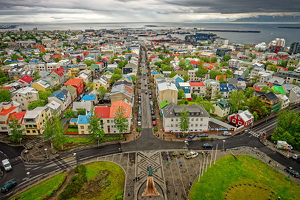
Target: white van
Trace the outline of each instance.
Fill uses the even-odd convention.
[[[4,159],[3,161],[2,159],[2,164],[5,170],[5,171],[9,171],[13,168],[12,167],[8,159]]]

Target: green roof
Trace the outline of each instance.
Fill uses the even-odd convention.
[[[91,67],[91,69],[98,69],[99,67],[99,65],[97,64],[92,64]]]
[[[278,94],[279,93],[285,95],[286,94],[282,86],[273,86],[272,88],[274,92],[274,93]]]
[[[160,103],[160,109],[161,109],[168,105],[169,103],[170,105],[170,102],[166,100]]]

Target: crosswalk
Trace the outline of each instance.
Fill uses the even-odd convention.
[[[259,138],[266,133],[263,131],[253,131],[251,130],[247,132],[249,133],[249,134],[257,138]]]

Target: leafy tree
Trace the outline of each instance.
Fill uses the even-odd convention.
[[[95,64],[95,61],[94,60],[87,60],[83,62],[88,66],[92,66],[90,65]]]
[[[256,76],[253,76],[251,80],[252,84],[254,84],[258,82],[259,82],[260,78],[260,76],[258,75],[254,75]]]
[[[193,70],[195,68],[191,65],[190,65],[185,69],[188,70]]]
[[[104,130],[102,128],[103,124],[101,124],[101,116],[99,119],[98,117],[95,112],[94,112],[89,119],[89,131],[92,135],[98,142],[98,147],[99,145],[99,141],[102,140],[105,134]]]
[[[287,62],[289,61],[285,60],[282,60],[280,64],[279,65],[285,68],[287,67]]]
[[[77,64],[78,63],[82,62],[81,61],[81,60],[78,56],[76,59]]]
[[[217,62],[217,58],[216,57],[212,57],[211,59],[211,63],[216,63]]]
[[[0,90],[0,102],[10,102],[11,100],[11,92],[8,90]]]
[[[17,59],[21,57],[16,54],[13,54],[11,58],[13,60],[19,60]]]
[[[183,89],[179,89],[178,92],[178,99],[182,99],[185,98],[184,90]]]
[[[186,73],[183,77],[183,78],[186,83],[189,79],[189,77]]]
[[[174,71],[173,70],[169,76],[170,78],[174,78],[172,77],[176,76],[177,73]]]
[[[183,69],[186,67],[186,63],[183,61],[182,60],[179,64],[179,66],[182,70]]]
[[[254,117],[254,121],[256,122],[259,118],[259,116],[257,112],[255,110],[252,114]]]
[[[118,68],[115,68],[113,72],[115,74],[122,74],[122,70]]]
[[[185,107],[184,109],[180,114],[180,125],[181,131],[186,132],[188,131],[189,127],[189,114],[187,110],[186,109]]]
[[[77,110],[77,114],[78,116],[81,115],[86,115],[86,109],[82,108],[81,108]]]
[[[268,112],[268,110],[263,102],[260,101],[258,96],[254,96],[250,98],[249,98],[246,104],[247,104],[248,108],[251,113],[255,112],[261,117],[265,116]]]
[[[201,78],[205,78],[206,74],[207,74],[207,70],[205,68],[201,67],[199,67],[197,71],[195,73],[197,77]]]
[[[113,74],[111,78],[111,83],[114,84],[114,83],[122,78],[122,74]]]
[[[200,96],[197,97],[195,102],[199,105],[203,107],[207,112],[211,113],[215,111],[215,107],[213,105],[210,101],[206,101]]]
[[[42,100],[47,101],[49,96],[53,93],[52,92],[50,89],[48,89],[44,91],[40,91],[38,92],[39,96],[39,99]]]
[[[33,77],[34,75],[34,80],[37,80],[42,77],[39,75],[39,72],[34,72]]]
[[[56,58],[53,60],[57,63],[61,60],[63,59],[60,58]]]
[[[7,82],[8,80],[8,78],[2,70],[0,68],[0,85],[1,85]]]
[[[221,68],[225,66],[229,66],[228,62],[221,62],[220,66]]]
[[[210,71],[209,74],[211,79],[216,79],[217,74],[218,75],[219,75],[223,74],[219,71],[214,69]]]
[[[37,107],[42,107],[46,105],[46,101],[44,100],[34,100],[36,101],[32,101],[28,106],[28,110],[32,110],[36,108]]]
[[[226,70],[225,74],[227,78],[233,78],[233,72],[230,70]]]
[[[248,88],[250,87],[246,88],[245,95],[246,98],[249,98],[253,96],[255,90],[252,88]]]
[[[172,71],[173,70],[171,66],[163,64],[162,65],[161,67],[162,71]]]
[[[128,61],[127,60],[123,61],[121,61],[123,60],[119,61],[118,66],[118,68],[123,69],[128,63]]]
[[[21,128],[21,124],[19,124],[18,120],[13,117],[13,114],[12,117],[8,120],[8,124],[10,129],[9,136],[10,134],[9,139],[14,142],[18,142],[21,143],[23,135],[23,129]]]
[[[277,126],[271,138],[274,142],[275,141],[279,140],[286,141],[293,146],[296,150],[300,150],[300,139],[299,141],[300,133],[300,114],[299,112],[291,111],[283,111],[279,114],[277,122]]]
[[[65,114],[65,117],[68,118],[72,118],[76,117],[75,112],[71,109],[67,109],[64,114]]]
[[[273,65],[271,65],[267,68],[269,68],[269,70],[276,72],[277,72],[277,66]]]
[[[272,91],[273,93],[273,90],[267,86],[263,86],[265,87],[262,87],[261,92],[267,93]]]
[[[242,90],[238,91],[236,90],[234,91],[233,91],[229,97],[229,102],[231,106],[231,110],[232,112],[236,112],[240,109],[241,109],[244,103],[245,96],[243,91]]]
[[[128,124],[129,126],[127,118],[125,118],[124,108],[120,106],[117,110],[114,120],[115,125],[117,128],[120,134],[124,134],[127,129],[128,129]]]
[[[288,66],[288,71],[294,71],[295,69],[295,67],[290,66],[289,68]]]
[[[223,61],[228,61],[232,58],[231,57],[230,55],[226,55],[224,56],[223,57]]]
[[[160,62],[156,62],[153,64],[159,67],[161,67],[162,63]]]
[[[136,84],[137,78],[138,77],[134,75],[130,75],[130,76],[132,80],[133,84]]]
[[[98,90],[99,94],[99,100],[103,100],[104,97],[107,92],[106,88],[102,86],[100,86]]]

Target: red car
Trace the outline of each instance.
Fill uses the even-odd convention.
[[[152,116],[152,125],[155,126],[156,124],[156,117],[154,116]]]

